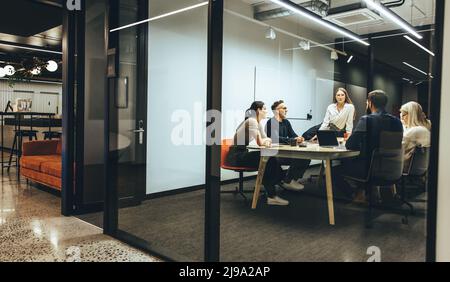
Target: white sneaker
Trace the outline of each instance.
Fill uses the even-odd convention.
[[[293,191],[300,191],[304,189],[305,188],[304,185],[292,179],[290,183],[283,182],[282,185],[285,189]]]
[[[267,204],[270,205],[286,206],[289,205],[289,201],[288,201],[277,196],[273,197],[274,198],[267,197]]]

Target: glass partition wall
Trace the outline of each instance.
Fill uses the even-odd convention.
[[[418,39],[372,8],[373,19],[358,23],[368,11],[346,5],[348,1],[312,1],[289,6],[287,1],[260,1],[226,0],[224,10],[222,122],[222,139],[232,139],[245,117],[245,112],[254,101],[263,101],[267,111],[267,117],[261,119],[261,128],[267,128],[267,122],[279,124],[279,134],[294,137],[280,122],[286,117],[296,134],[309,139],[308,131],[323,122],[326,115],[333,114],[334,97],[340,87],[347,91],[355,110],[350,120],[355,129],[360,118],[367,113],[367,97],[369,92],[376,89],[383,90],[389,98],[385,110],[394,116],[398,123],[402,112],[406,146],[418,146],[417,152],[428,151],[430,144],[430,131],[421,126],[423,141],[409,135],[416,130],[417,122],[408,123],[406,102],[420,103],[425,114],[429,114],[428,103],[431,95],[438,95],[429,89],[433,78],[433,56],[424,49],[434,50],[435,1],[405,1],[404,5],[383,7],[397,14],[396,18],[418,30],[424,39]],[[273,156],[284,170],[275,186],[277,196],[289,202],[269,202],[270,190],[258,198],[256,208],[251,207],[257,172],[245,172],[249,166],[258,171],[259,162],[240,152],[234,160],[246,159],[241,164],[244,173],[244,194],[236,193],[239,168],[222,169],[221,220],[221,236],[220,259],[224,261],[422,261],[426,259],[427,194],[426,169],[422,170],[420,175],[408,176],[406,164],[404,180],[392,185],[373,187],[373,223],[371,228],[365,227],[369,196],[357,182],[350,182],[351,196],[338,185],[336,178],[345,160],[332,159],[330,183],[333,200],[330,206],[330,195],[327,191],[328,179],[321,177],[322,160],[313,158],[305,172],[305,161],[291,158],[296,154],[305,157],[305,153],[292,153],[289,159],[283,158],[283,148]],[[310,18],[311,13],[324,18],[329,22],[337,23],[364,42],[357,41]],[[276,177],[277,173],[266,173],[263,177]],[[308,148],[317,148],[318,144],[308,143]],[[288,143],[280,138],[272,143]],[[289,182],[298,179],[299,185]],[[369,1],[352,1],[356,4]],[[269,170],[278,168],[272,164]],[[273,104],[281,99],[284,103]],[[421,153],[416,153],[417,162]]]
[[[151,250],[171,259],[197,261],[203,261],[204,215],[205,146],[202,135],[206,96],[207,31],[207,2],[153,0],[149,1],[119,0],[118,5],[118,26],[110,28],[110,36],[118,36],[117,70],[114,80],[115,91],[110,98],[110,155],[115,166],[114,180],[117,191],[118,211],[117,231],[125,237],[133,238]],[[134,25],[144,14],[149,23],[142,25]]]
[[[436,188],[427,186],[427,158],[419,176],[405,169],[404,180],[386,186],[374,185],[370,197],[357,182],[348,183],[352,193],[338,186],[336,178],[345,160],[358,155],[345,150],[344,143],[325,149],[309,141],[304,147],[286,145],[287,149],[312,150],[297,163],[290,159],[295,153],[278,155],[290,139],[272,141],[276,152],[272,157],[281,165],[281,173],[271,160],[267,165],[276,181],[262,180],[260,196],[254,196],[260,162],[259,156],[246,163],[229,163],[229,146],[221,146],[221,194],[205,194],[206,161],[209,157],[206,114],[208,76],[221,86],[221,139],[215,142],[230,145],[252,102],[263,101],[268,115],[255,119],[261,125],[247,124],[242,131],[264,131],[268,120],[277,115],[270,123],[280,124],[286,117],[295,133],[309,140],[315,136],[329,110],[338,116],[343,109],[336,106],[336,92],[347,92],[352,104],[349,117],[344,124],[347,139],[367,111],[367,98],[370,91],[378,89],[385,92],[388,100],[385,109],[407,133],[414,125],[406,117],[409,108],[401,106],[409,102],[419,103],[427,116],[432,110],[429,100],[440,93],[431,87],[435,74],[435,1],[408,1],[398,6],[386,4],[384,12],[395,12],[401,23],[414,27],[424,38],[419,40],[375,8],[350,11],[349,1],[280,1],[224,0],[223,18],[222,75],[218,77],[208,71],[208,1],[186,0],[119,0],[110,2],[108,65],[108,157],[106,229],[108,233],[172,260],[205,261],[205,242],[212,242],[205,236],[221,234],[217,246],[220,261],[420,261],[426,260],[428,190]],[[212,224],[205,205],[220,213],[220,223]],[[368,198],[373,206],[372,226],[367,225]],[[435,144],[421,140],[420,154]],[[213,234],[205,233],[205,227],[220,226]],[[216,196],[220,197],[220,206],[211,206],[206,200],[214,202]],[[343,19],[347,11],[359,16]],[[269,128],[281,132],[281,126]],[[281,198],[273,201],[274,193]],[[362,4],[369,1],[353,1]]]

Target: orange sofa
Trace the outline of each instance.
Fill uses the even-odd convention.
[[[20,160],[20,174],[27,179],[61,191],[62,183],[61,179],[62,177],[62,161],[61,156],[62,148],[62,144],[61,140],[42,140],[37,141],[32,141],[23,143],[22,150],[22,156]]]

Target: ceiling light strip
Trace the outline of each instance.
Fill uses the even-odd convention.
[[[42,52],[56,54],[62,55],[63,53],[58,51],[54,51],[43,49],[28,47],[11,44],[0,43],[0,46],[10,47],[27,50]]]
[[[289,1],[279,0],[269,0],[272,2],[299,15],[304,17],[324,27],[340,34],[344,36],[352,39],[366,46],[370,46],[370,44],[364,41],[356,35],[353,34],[340,27],[322,19],[306,9],[293,3]]]
[[[427,76],[428,76],[428,72],[427,74],[425,71],[418,69],[420,68],[415,67],[410,64],[406,62],[403,62],[403,64],[423,74]]]
[[[402,33],[398,33],[387,35],[383,35],[371,37],[372,40],[379,39],[389,38],[393,37],[402,36],[408,34],[407,32],[400,32]],[[434,31],[434,29],[427,29],[423,30],[419,30],[418,33],[422,33]],[[332,46],[336,45],[336,42],[332,42],[330,43],[323,43],[322,45],[328,46]],[[344,43],[350,43],[355,41],[353,40],[346,40],[338,42],[341,44]],[[311,44],[311,48],[317,47],[318,46],[312,45]],[[362,39],[365,40],[367,40],[367,38]]]
[[[110,30],[111,33],[117,31],[121,30],[135,26],[145,23],[146,23],[163,18],[180,13],[191,10],[197,8],[207,5],[208,5],[208,1],[197,4],[181,9],[167,13],[154,17],[148,19],[133,23]]]
[[[410,37],[406,35],[403,37],[405,38],[419,47],[428,53],[433,56],[435,56],[435,53],[434,53],[416,41],[414,40]]]
[[[373,0],[364,0],[364,1],[367,5],[369,7],[377,11],[382,15],[395,23],[405,30],[409,33],[415,36],[416,38],[421,39],[423,38],[412,26],[392,11],[384,6],[378,3],[377,3]]]

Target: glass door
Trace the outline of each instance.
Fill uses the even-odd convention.
[[[107,195],[109,202],[106,230],[120,238],[175,260],[192,261],[202,261],[204,257],[204,195],[206,151],[204,142],[207,60],[207,1],[187,0],[162,1],[119,0],[110,2],[108,60],[108,134],[109,140],[107,180]]]

